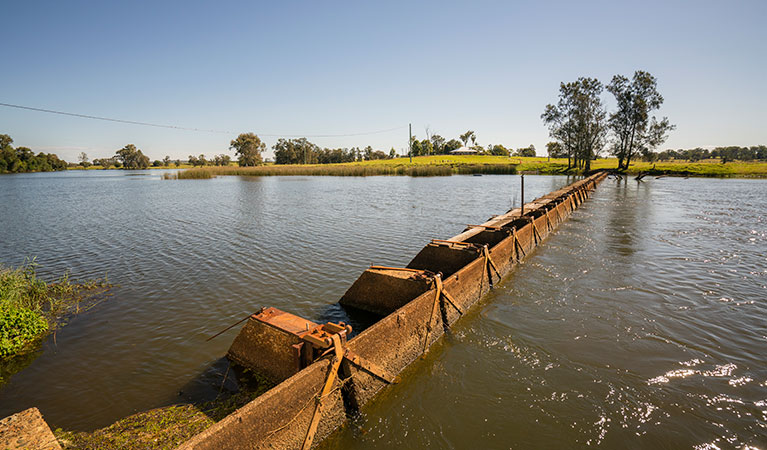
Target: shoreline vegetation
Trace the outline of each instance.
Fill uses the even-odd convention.
[[[68,273],[48,283],[37,276],[38,264],[33,259],[16,268],[0,266],[0,385],[9,376],[22,368],[24,356],[34,352],[45,337],[65,325],[65,317],[86,311],[96,305],[102,299],[106,297],[106,292],[111,287],[107,278],[90,280],[80,283],[71,282]]]
[[[524,157],[513,157],[482,155],[435,155],[414,157],[411,164],[409,158],[397,158],[333,164],[299,164],[281,165],[271,164],[249,167],[227,166],[211,166],[192,168],[173,173],[165,173],[163,179],[208,179],[218,176],[234,175],[241,176],[392,176],[400,175],[416,176],[439,176],[479,174],[506,174],[583,175],[585,171],[572,167],[568,169],[568,158]],[[723,163],[718,159],[711,159],[694,161],[678,160],[654,162],[640,161],[632,162],[628,169],[617,171],[617,158],[601,158],[591,161],[591,171],[606,170],[629,175],[716,177],[767,178],[767,161],[735,161]]]
[[[90,432],[70,431],[59,428],[54,430],[54,435],[62,448],[69,450],[98,450],[108,448],[116,448],[130,450],[158,450],[175,448],[272,388],[274,384],[248,371],[238,380],[241,384],[236,392],[223,393],[213,400],[199,403],[187,403],[171,405],[137,413],[119,420],[108,426]]]

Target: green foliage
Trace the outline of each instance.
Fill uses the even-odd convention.
[[[262,160],[261,153],[266,150],[266,146],[255,133],[242,133],[235,139],[231,141],[230,148],[234,149],[239,158],[238,162],[240,166],[246,167],[249,166],[256,166],[262,164]]]
[[[54,154],[38,153],[36,156],[31,149],[24,147],[18,147],[14,149],[12,145],[13,140],[8,134],[0,134],[0,173],[46,172],[51,171],[66,170],[67,163]]]
[[[517,149],[514,153],[514,156],[521,157],[533,157],[537,156],[535,148],[532,144],[528,147],[522,148]]]
[[[548,127],[550,136],[558,141],[565,150],[568,156],[568,166],[572,165],[581,168],[586,172],[590,171],[591,162],[604,146],[607,133],[606,111],[600,97],[604,87],[597,79],[581,77],[575,81],[560,84],[559,100],[556,105],[550,104],[546,106],[541,118]]]
[[[490,155],[501,156],[509,156],[509,150],[505,147],[503,145],[497,144],[496,145],[492,145],[489,150]]]
[[[48,331],[48,323],[41,313],[22,307],[11,304],[3,304],[0,310],[0,360],[17,354]]]
[[[148,169],[150,165],[150,161],[148,157],[143,154],[141,150],[136,148],[134,144],[129,144],[121,149],[116,151],[116,157],[121,163],[124,169],[134,170],[135,169]]]
[[[642,154],[647,157],[651,152],[666,140],[668,131],[674,130],[675,126],[670,124],[666,116],[659,121],[649,114],[654,110],[659,109],[664,100],[657,90],[657,81],[650,73],[642,71],[635,71],[632,81],[621,75],[615,75],[606,89],[614,95],[618,108],[610,115],[608,123],[613,136],[613,143],[610,152],[617,157],[619,162],[618,169],[625,169],[629,167],[631,159],[638,154]]]
[[[81,291],[108,286],[106,280],[94,280],[84,284],[72,284],[66,274],[52,283],[47,283],[36,276],[37,264],[32,260],[17,268],[13,269],[0,266],[0,360],[22,353],[54,326],[58,317],[70,311],[80,309]]]

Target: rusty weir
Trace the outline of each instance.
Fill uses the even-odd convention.
[[[234,361],[281,383],[182,445],[180,449],[214,449],[255,448],[308,449],[342,425],[346,419],[348,410],[361,407],[383,388],[395,381],[395,376],[425,352],[461,315],[484,295],[562,221],[587,198],[607,173],[598,173],[544,196],[479,225],[471,225],[462,233],[447,240],[434,240],[426,245],[405,268],[372,266],[361,275],[340,300],[342,305],[364,310],[380,315],[381,319],[355,337],[348,339],[352,328],[344,324],[319,324],[273,308],[265,308],[250,317],[234,341],[227,356]]]

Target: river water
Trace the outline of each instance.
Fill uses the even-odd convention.
[[[663,179],[605,181],[585,204],[422,359],[407,369],[402,382],[379,395],[355,422],[326,441],[324,448],[503,448],[600,446],[606,448],[722,448],[749,445],[767,449],[767,180]],[[105,275],[117,285],[108,299],[75,318],[44,342],[37,356],[0,388],[0,417],[37,405],[52,426],[89,431],[137,411],[216,394],[226,364],[221,360],[237,330],[206,343],[206,338],[262,306],[274,306],[314,320],[351,320],[335,302],[369,264],[405,265],[430,238],[447,238],[519,203],[517,176],[389,177],[346,178],[326,177],[222,177],[211,180],[161,180],[160,172],[80,171],[61,173],[0,176],[0,264],[17,265],[34,256],[47,277],[69,271],[76,280]],[[526,176],[528,200],[574,181],[565,177]]]

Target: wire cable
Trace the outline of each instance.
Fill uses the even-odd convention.
[[[222,134],[239,134],[235,132],[211,129],[193,128],[170,125],[120,119],[69,112],[26,106],[4,103],[0,103],[0,106],[19,109],[75,117],[89,119],[136,125],[187,131],[215,133]],[[309,137],[313,138],[336,137],[348,137],[368,135],[387,133],[408,127],[405,125],[387,129],[367,132],[363,132],[342,134],[317,134],[315,135],[294,133],[276,134],[256,133],[260,136],[269,137]]]

